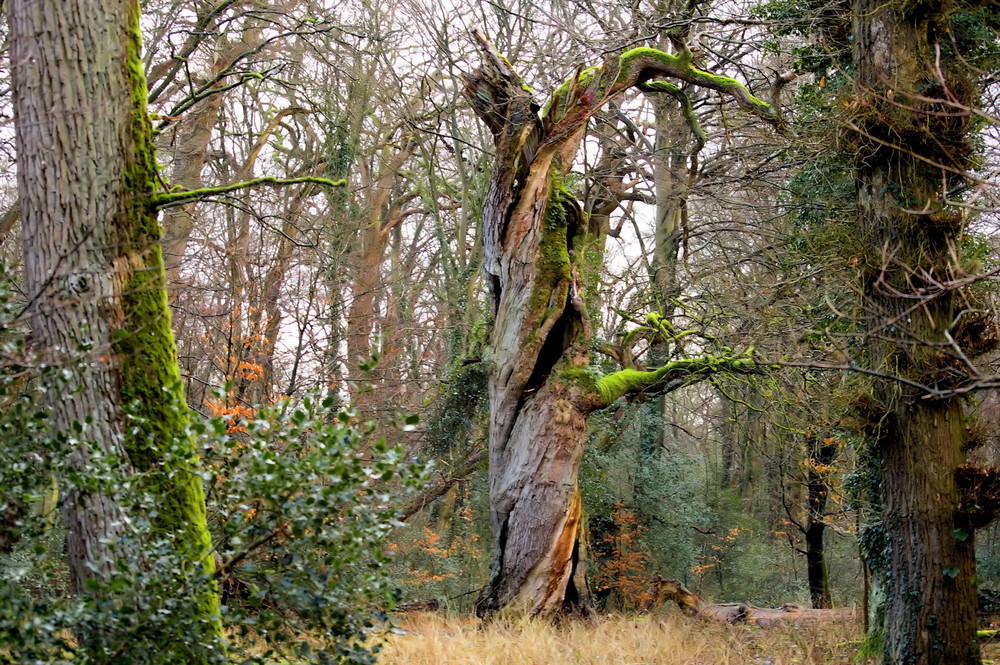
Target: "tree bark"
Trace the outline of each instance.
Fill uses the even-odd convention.
[[[649,88],[652,78],[671,76],[729,94],[744,108],[773,121],[772,110],[733,79],[712,76],[692,66],[687,50],[674,55],[647,48],[633,49],[593,69],[577,73],[553,93],[545,109],[538,109],[527,86],[500,55],[477,33],[483,65],[466,77],[466,96],[495,137],[496,153],[483,211],[483,239],[486,279],[495,300],[495,321],[489,349],[491,362],[489,444],[490,506],[493,541],[490,579],[477,600],[477,612],[483,616],[508,607],[534,615],[589,611],[591,603],[586,577],[580,494],[577,481],[589,412],[609,405],[622,395],[655,387],[677,387],[714,371],[747,369],[752,363],[748,358],[719,358],[676,361],[648,373],[628,369],[603,377],[590,364],[590,334],[579,265],[591,244],[581,206],[562,183],[572,166],[588,120],[598,108],[634,86]]]
[[[10,7],[10,18],[20,206],[23,213],[26,272],[34,348],[50,363],[67,366],[70,385],[53,386],[49,408],[54,431],[79,439],[70,462],[73,470],[86,476],[89,461],[100,455],[114,455],[128,461],[123,474],[134,468],[150,479],[144,487],[162,499],[154,523],[158,534],[170,535],[180,557],[209,577],[213,570],[201,478],[191,467],[195,447],[187,437],[188,412],[183,398],[166,294],[160,228],[150,202],[157,174],[140,52],[138,0],[15,0]],[[116,546],[125,534],[125,515],[118,499],[100,488],[75,487],[63,502],[72,579],[78,593],[87,589],[89,580],[107,581],[119,563],[135,566],[134,552]],[[198,585],[195,599],[204,634],[173,643],[176,656],[192,663],[205,662],[221,633],[218,599],[212,583]],[[83,436],[74,433],[74,426],[85,423]]]
[[[806,496],[806,524],[804,529],[807,575],[813,609],[827,609],[832,607],[832,597],[827,562],[825,554],[825,535],[826,529],[825,514],[830,488],[827,481],[828,469],[833,463],[836,452],[836,444],[830,439],[823,439],[811,430],[807,435],[810,458],[807,462]]]
[[[948,30],[948,6],[935,2],[911,5],[853,0],[856,114],[853,120],[857,185],[857,240],[868,252],[862,263],[867,326],[866,345],[872,368],[932,386],[950,382],[949,331],[955,320],[954,293],[946,284],[964,271],[959,254],[964,226],[961,214],[945,206],[945,199],[971,161],[971,106],[978,100],[979,86],[973,69],[954,52]],[[961,514],[956,469],[964,461],[965,433],[961,404],[955,399],[928,399],[919,391],[894,381],[875,381],[873,396],[883,414],[875,432],[882,459],[884,522],[888,540],[888,580],[884,651],[887,662],[962,665],[979,663],[979,648],[975,638],[975,560],[969,523]]]

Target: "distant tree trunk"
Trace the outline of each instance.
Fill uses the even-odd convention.
[[[856,128],[857,246],[869,253],[862,258],[869,358],[872,368],[927,385],[946,386],[950,379],[949,331],[956,319],[954,291],[947,285],[965,272],[959,255],[965,225],[961,214],[944,203],[971,162],[972,113],[967,110],[979,100],[977,74],[955,51],[957,45],[947,26],[952,5],[945,3],[906,4],[853,0]],[[881,414],[875,434],[881,454],[885,528],[888,540],[888,579],[884,650],[887,662],[960,665],[979,663],[979,648],[975,638],[975,562],[969,525],[960,516],[956,469],[963,462],[966,436],[959,399],[935,399],[901,382],[877,380],[872,395]]]
[[[299,228],[304,207],[314,188],[307,184],[293,194],[286,205],[286,217],[283,221],[281,232],[277,240],[278,246],[273,262],[265,274],[261,288],[262,312],[264,316],[263,332],[255,346],[262,371],[262,403],[270,402],[278,397],[275,371],[277,346],[283,320],[281,296],[299,233]]]
[[[826,530],[825,511],[830,489],[827,479],[830,465],[834,462],[837,446],[831,439],[824,439],[811,430],[807,435],[807,447],[808,451],[806,489],[807,488],[805,537],[807,577],[813,609],[827,609],[832,607],[832,599],[828,569],[825,551],[825,534]]]
[[[573,163],[588,120],[597,109],[633,86],[652,91],[675,87],[652,78],[670,76],[731,95],[744,108],[773,121],[771,106],[753,97],[734,79],[712,76],[693,67],[687,50],[671,55],[649,48],[634,49],[598,67],[573,76],[553,94],[541,114],[524,82],[482,37],[477,36],[484,64],[466,78],[466,96],[495,137],[496,155],[483,212],[484,271],[495,302],[495,321],[491,342],[489,450],[491,520],[493,543],[490,579],[477,600],[477,612],[485,615],[507,607],[533,614],[588,611],[591,601],[585,575],[586,554],[581,534],[581,502],[577,478],[585,441],[587,415],[630,392],[656,387],[664,391],[721,369],[739,370],[752,364],[748,358],[681,359],[649,372],[626,370],[602,377],[590,363],[591,333],[584,304],[580,264],[591,244],[581,206],[562,182]]]
[[[219,76],[240,58],[258,48],[263,38],[263,33],[258,24],[246,29],[234,39],[219,29],[218,3],[200,5],[196,23],[205,25],[201,32],[192,32],[189,41],[204,39],[211,35],[216,35],[214,61],[200,77],[206,81],[220,78],[213,87],[213,94],[208,94],[188,111],[172,131],[170,147],[173,157],[171,168],[171,184],[190,189],[196,189],[204,186],[202,174],[206,164],[214,128],[219,119],[225,95],[220,93],[230,81]],[[181,267],[191,235],[198,222],[196,202],[167,208],[163,214],[165,262],[169,280],[175,282],[181,278]],[[238,11],[243,2],[237,0],[229,4]],[[168,86],[169,80],[156,87]],[[168,60],[164,65],[173,63]]]
[[[51,363],[68,363],[70,385],[54,387],[49,407],[54,430],[82,439],[70,463],[84,475],[94,453],[121,455],[135,469],[150,475],[148,489],[161,497],[155,528],[172,536],[180,556],[211,577],[213,565],[200,476],[190,467],[195,448],[187,438],[188,413],[182,391],[166,295],[159,225],[151,203],[157,176],[139,42],[139,4],[137,0],[15,0],[10,4],[11,60],[13,66],[20,206],[23,213],[25,256],[33,345]],[[124,516],[113,495],[77,489],[63,503],[72,580],[77,591],[85,591],[88,579],[107,580],[119,561],[134,566],[133,552],[114,549],[124,529]],[[167,647],[179,662],[207,663],[206,649],[221,635],[218,596],[207,583],[196,598],[203,634],[175,640]],[[175,439],[187,448],[166,458],[164,447]],[[90,420],[83,436],[72,434],[74,424]],[[84,352],[85,362],[74,362]]]
[[[404,162],[412,155],[414,146],[409,142],[385,166],[385,171],[373,182],[365,182],[364,187],[372,193],[367,203],[370,207],[370,217],[359,233],[357,249],[351,257],[350,303],[347,313],[346,343],[352,407],[358,410],[364,417],[373,419],[379,427],[376,432],[379,436],[390,423],[393,412],[398,408],[391,395],[391,388],[403,379],[398,375],[402,368],[395,366],[400,333],[392,324],[379,325],[379,300],[384,299],[389,310],[387,280],[382,267],[392,240],[392,233],[409,215],[402,208],[409,198],[390,199],[394,183]],[[373,343],[376,334],[382,334],[382,345]],[[376,367],[370,366],[373,357],[379,358]]]

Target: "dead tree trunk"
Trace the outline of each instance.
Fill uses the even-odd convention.
[[[762,608],[744,603],[709,603],[677,581],[657,578],[647,593],[647,598],[640,609],[650,611],[669,601],[675,602],[683,613],[688,616],[716,623],[757,625],[763,628],[770,628],[786,625],[801,626],[839,622],[858,621],[861,615],[856,607],[814,609],[804,608],[790,603],[777,608]]]
[[[628,369],[602,377],[590,363],[591,334],[582,296],[580,260],[595,242],[578,201],[562,182],[571,168],[590,116],[600,107],[632,87],[681,95],[679,88],[654,78],[669,76],[724,93],[748,111],[775,123],[771,106],[755,98],[739,82],[696,69],[687,50],[671,55],[651,48],[635,48],[592,69],[578,72],[556,90],[542,110],[508,61],[477,34],[483,65],[466,77],[466,94],[477,114],[494,134],[496,154],[483,212],[484,272],[495,303],[495,322],[491,342],[489,450],[491,519],[493,534],[491,575],[476,604],[480,616],[509,606],[533,615],[589,610],[590,594],[585,578],[585,550],[580,536],[582,516],[577,477],[583,451],[587,415],[627,393],[648,389],[669,390],[716,371],[749,371],[751,358],[731,356],[679,360],[648,373]]]
[[[825,554],[826,508],[830,489],[828,480],[829,468],[833,463],[838,448],[832,439],[823,437],[810,429],[807,438],[809,458],[807,465],[807,475],[806,524],[804,529],[807,575],[812,605],[816,609],[832,608],[832,597],[827,563]]]

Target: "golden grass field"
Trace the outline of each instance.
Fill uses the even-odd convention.
[[[565,665],[578,664],[643,665],[787,665],[868,664],[856,659],[861,632],[861,626],[851,625],[763,630],[755,627],[718,625],[695,621],[679,615],[628,617],[602,617],[591,621],[569,622],[559,625],[538,621],[481,625],[477,622],[431,614],[415,614],[400,619],[399,626],[406,634],[388,635],[379,665]]]

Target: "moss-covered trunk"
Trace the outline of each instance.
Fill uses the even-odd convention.
[[[582,296],[584,289],[579,265],[592,242],[600,247],[600,238],[588,237],[588,225],[578,202],[562,183],[575,159],[588,120],[597,109],[631,87],[649,88],[654,77],[671,76],[729,94],[744,108],[773,121],[771,109],[734,80],[709,74],[691,66],[691,53],[685,50],[673,55],[647,48],[634,49],[574,76],[554,92],[543,110],[509,63],[478,35],[483,66],[466,77],[466,94],[476,112],[493,133],[496,153],[483,211],[484,274],[494,298],[495,318],[488,359],[491,365],[489,442],[491,519],[493,532],[491,575],[476,604],[480,615],[509,607],[532,614],[589,610],[590,594],[586,584],[580,496],[577,481],[585,437],[587,415],[623,395],[677,379],[677,386],[697,375],[740,366],[747,359],[713,358],[678,361],[647,373],[626,369],[601,378],[590,363],[591,334]]]
[[[160,226],[150,202],[157,180],[152,131],[146,108],[146,86],[140,55],[138,0],[16,0],[9,6],[18,156],[18,186],[24,225],[26,277],[30,294],[33,345],[50,362],[68,364],[70,391],[60,386],[49,406],[55,431],[71,433],[75,424],[90,420],[71,462],[84,474],[93,455],[113,453],[128,461],[123,471],[140,470],[158,501],[154,525],[158,534],[168,536],[190,568],[211,577],[213,570],[202,485],[194,466],[195,449],[186,432],[189,421],[182,390],[166,293]],[[96,488],[77,490],[63,502],[71,570],[77,591],[86,590],[88,579],[107,580],[117,565],[136,566],[135,553],[115,544],[125,531],[123,511],[115,497]],[[213,644],[221,634],[218,599],[212,584],[202,584],[196,600],[203,635],[171,641],[178,662],[206,662],[197,642]],[[186,586],[178,594],[192,593]]]
[[[884,3],[873,0],[853,0],[856,91],[854,130],[857,177],[857,245],[867,248],[863,266],[867,328],[866,343],[872,370],[942,389],[954,380],[951,331],[956,324],[955,291],[949,286],[964,270],[960,256],[964,224],[962,214],[945,204],[971,160],[971,113],[961,111],[977,103],[976,73],[953,50],[957,43],[948,30],[950,3]],[[888,581],[885,620],[885,656],[890,663],[969,665],[980,662],[975,638],[975,563],[968,526],[960,515],[956,470],[964,459],[965,437],[962,409],[957,398],[937,398],[899,381],[877,380],[872,394],[881,416],[874,431],[881,454]]]

